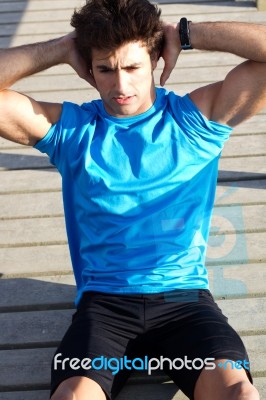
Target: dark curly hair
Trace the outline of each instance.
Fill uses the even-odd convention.
[[[133,41],[142,41],[147,48],[149,53],[152,58],[159,54],[163,45],[163,27],[160,19],[161,11],[157,6],[152,4],[147,0],[87,0],[85,5],[79,11],[75,10],[71,20],[71,25],[75,28],[77,36],[76,41],[78,50],[86,62],[89,68],[91,68],[92,59],[91,52],[92,48],[102,50],[104,49],[112,51],[124,44]]]

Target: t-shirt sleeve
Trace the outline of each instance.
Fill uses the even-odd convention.
[[[76,147],[75,145],[82,139],[92,118],[92,113],[88,106],[85,111],[83,107],[73,103],[68,102],[64,102],[62,108],[61,116],[57,122],[53,124],[45,136],[41,140],[36,143],[34,147],[43,153],[46,153],[49,157],[52,164],[56,166],[59,171],[61,170],[63,162],[67,159],[69,152],[73,152]]]
[[[224,145],[224,143],[229,137],[233,129],[227,125],[221,124],[207,119],[201,112],[190,98],[188,93],[182,97],[178,96],[172,97],[171,103],[173,111],[176,115],[179,124],[183,132],[185,132],[187,138],[191,143],[195,143],[197,146],[209,147],[209,150],[221,151]]]

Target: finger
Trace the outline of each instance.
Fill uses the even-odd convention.
[[[169,62],[165,63],[160,79],[160,85],[163,86],[165,86],[164,85],[170,76],[173,69],[174,69],[175,65],[176,62]]]
[[[164,69],[166,68],[164,68],[162,73],[160,77],[160,85],[163,87],[168,79],[170,75],[171,74]]]

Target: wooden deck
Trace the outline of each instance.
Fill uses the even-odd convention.
[[[75,290],[68,251],[63,216],[60,176],[49,163],[47,158],[35,150],[8,142],[2,139],[0,143],[0,306],[0,400],[48,400],[51,357],[71,320]],[[207,261],[212,291],[222,309],[244,340],[250,355],[253,374],[262,399],[266,399],[266,252],[265,248],[266,214],[266,110],[235,130],[224,150],[220,165],[219,180]],[[69,19],[75,6],[83,3],[77,0],[14,0],[8,1],[0,0],[0,48],[52,38],[70,31]],[[191,51],[181,55],[177,66],[169,81],[167,87],[183,94],[197,87],[223,78],[227,72],[240,61],[237,57],[226,54]],[[19,82],[15,88],[41,100],[60,101],[66,100],[81,103],[97,97],[97,93],[77,77],[68,66],[59,66]],[[182,16],[189,16],[192,21],[213,20],[239,20],[266,23],[266,12],[258,11],[252,2],[200,2],[192,4],[184,0],[183,4],[162,4],[164,18],[175,22]],[[119,400],[151,399],[156,400],[181,400],[186,398],[165,376],[158,374],[151,377],[135,374],[120,395]]]

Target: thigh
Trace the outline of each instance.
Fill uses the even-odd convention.
[[[242,360],[248,368],[249,364],[248,357],[243,343],[241,339],[234,329],[228,324],[227,319],[214,301],[211,293],[207,290],[199,290],[197,299],[181,306],[177,303],[177,318],[174,314],[174,303],[169,305],[172,313],[171,322],[162,329],[156,331],[157,354],[164,358],[172,359],[172,363],[163,363],[164,370],[174,381],[181,390],[192,400],[195,386],[201,372],[207,362],[210,368],[216,368],[214,365],[214,359]]]
[[[128,376],[127,371],[120,369],[118,361],[126,354],[130,354],[134,349],[142,326],[141,321],[142,315],[140,298],[114,296],[98,293],[89,293],[84,296],[78,309],[73,318],[72,323],[65,335],[53,358],[51,371],[51,394],[53,394],[59,385],[67,379],[77,376],[87,377],[93,380],[101,386],[108,398],[112,398],[120,391]]]

